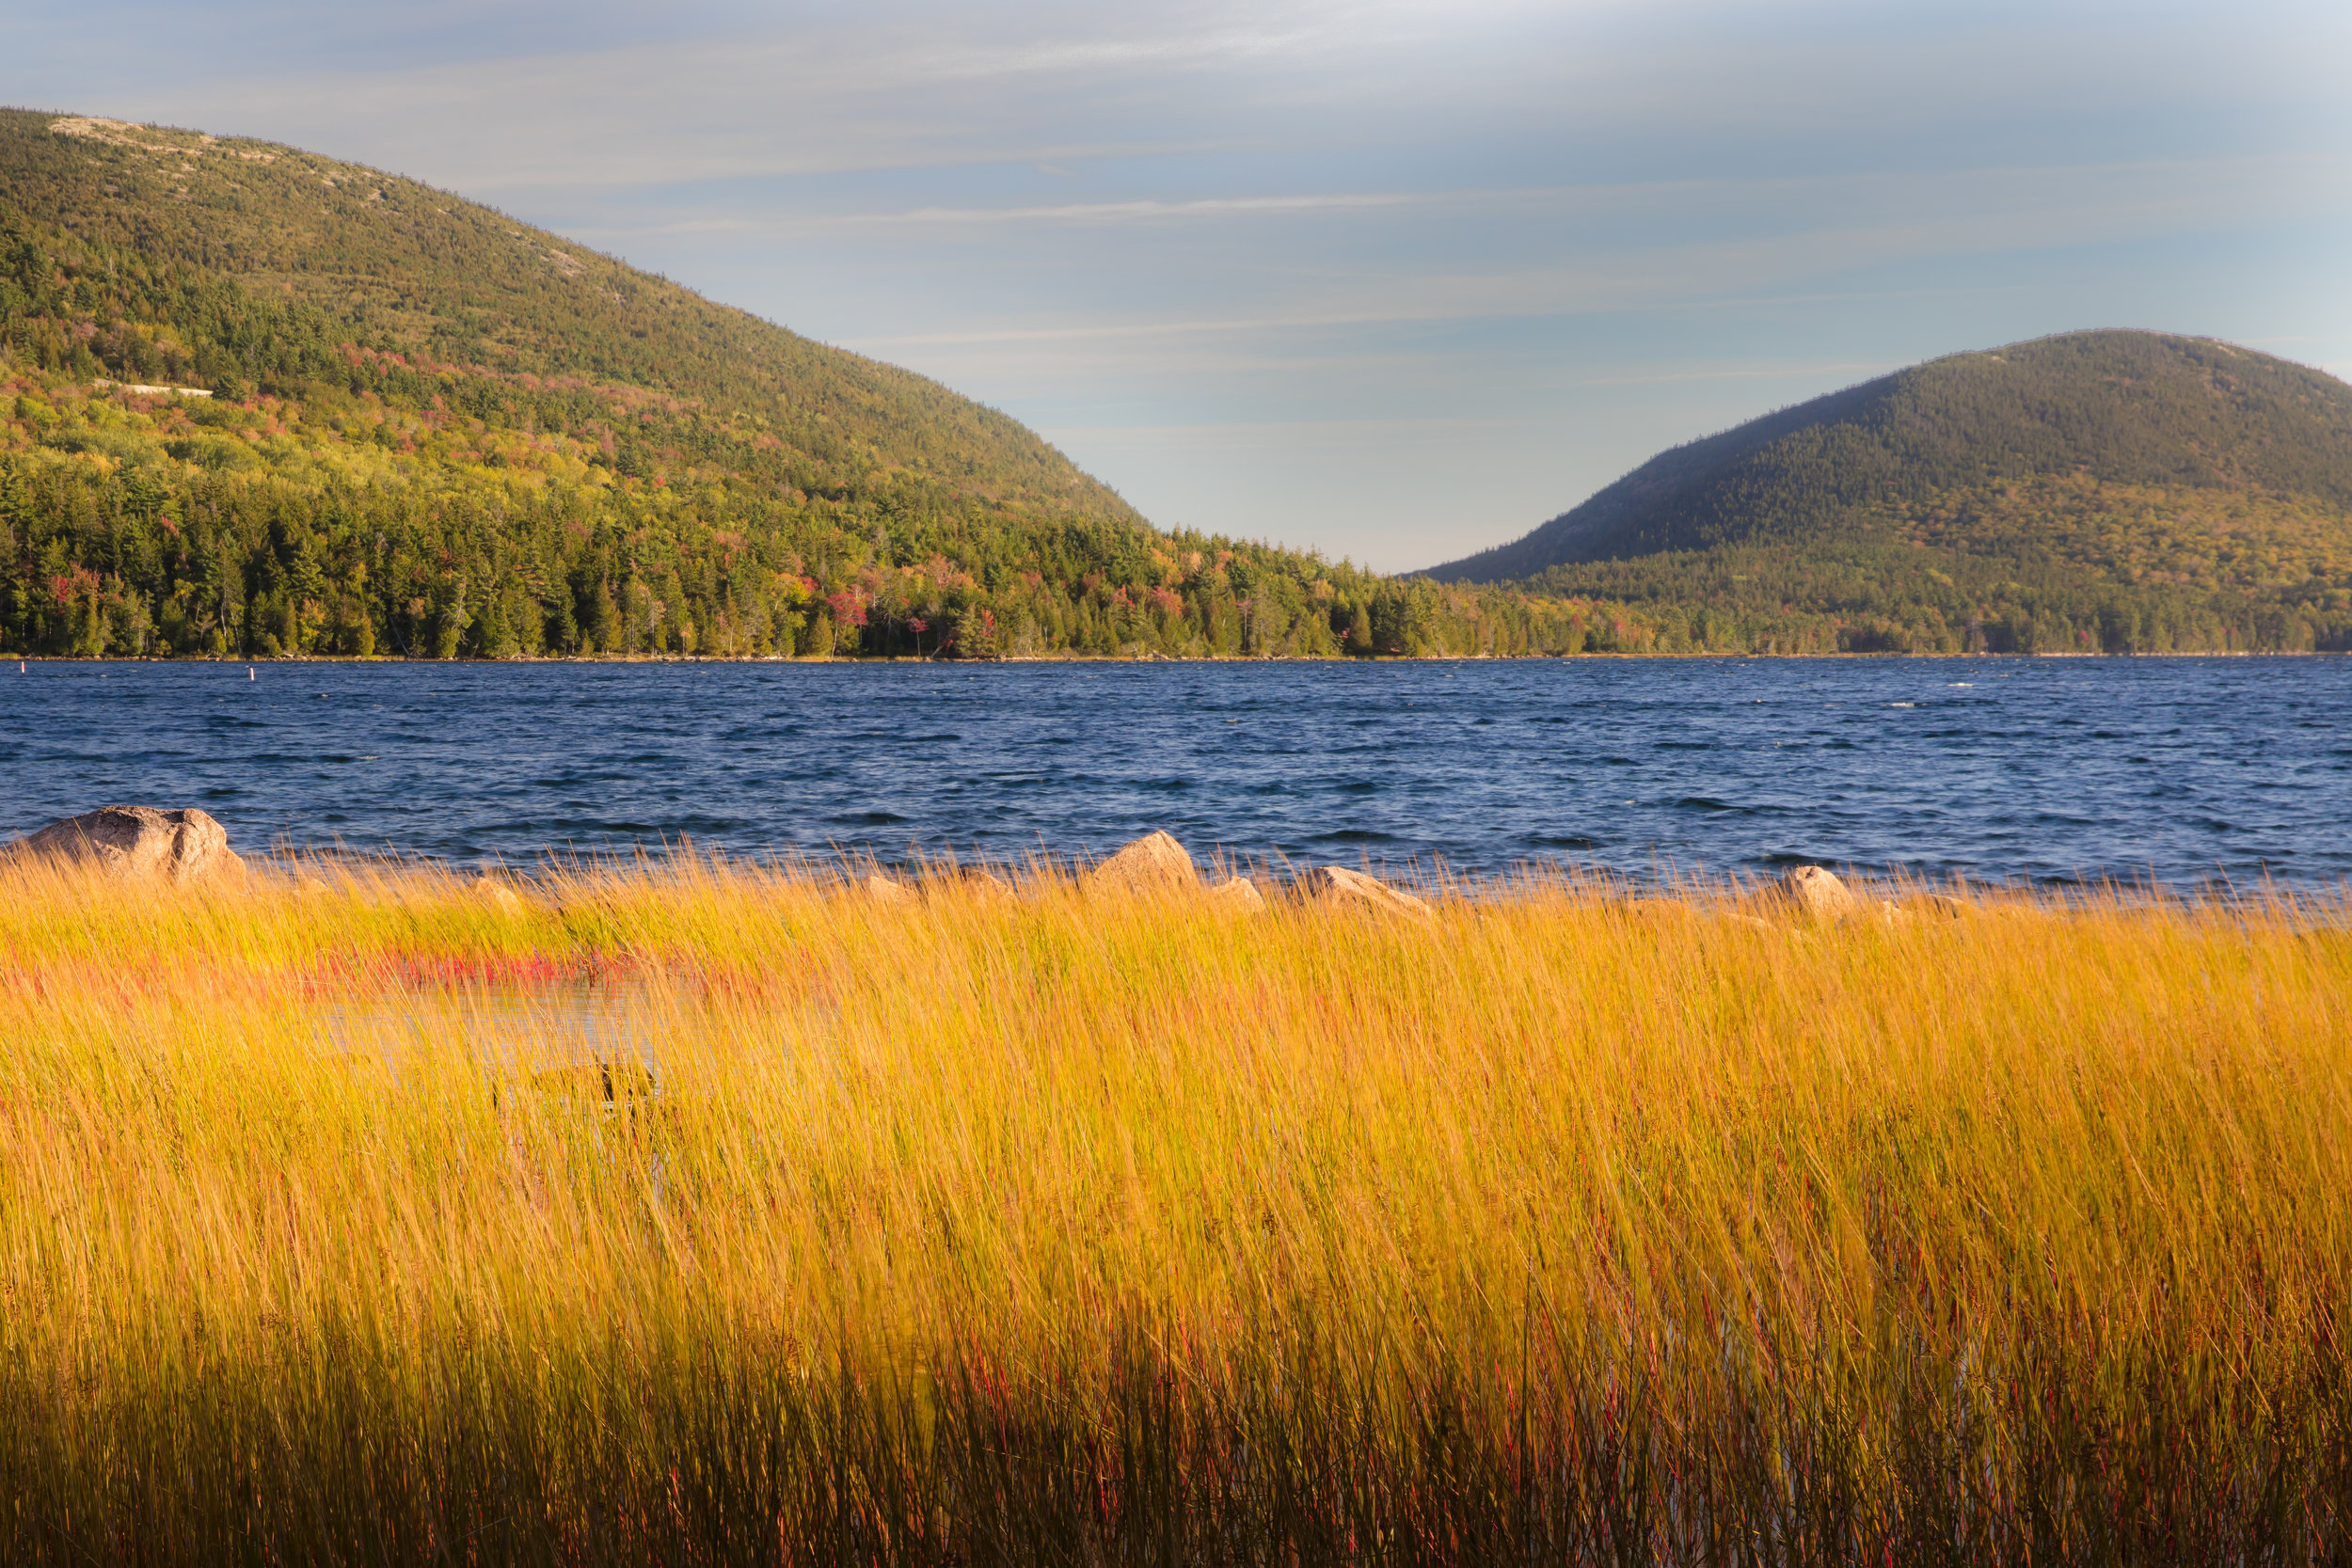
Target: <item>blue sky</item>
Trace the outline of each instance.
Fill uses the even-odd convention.
[[[1389,570],[1426,565],[1519,535],[1665,446],[1925,356],[2087,325],[2127,325],[2211,334],[2352,375],[2352,8],[2336,3],[2139,4],[1338,3],[549,5],[525,0],[382,6],[13,0],[0,22],[0,101],[282,140],[443,184],[818,338],[910,366],[1025,420],[1157,521],[1324,548]]]

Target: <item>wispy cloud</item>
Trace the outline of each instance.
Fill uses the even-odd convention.
[[[1446,198],[1421,194],[1333,194],[1203,198],[1184,201],[1142,200],[993,208],[922,207],[900,213],[848,214],[814,219],[816,223],[832,228],[892,225],[964,225],[1048,221],[1087,224],[1182,221],[1190,219],[1380,210],[1421,205]]]
[[[1788,279],[1925,259],[2111,244],[2147,237],[2218,231],[2259,219],[2289,192],[2332,192],[2306,213],[2352,214],[2352,159],[2297,156],[1958,171],[1910,181],[1881,175],[1770,181],[1736,189],[1752,205],[1809,213],[1815,220],[1785,232],[1634,245],[1613,232],[1597,245],[1567,235],[1555,263],[1464,272],[1429,264],[1368,271],[1344,254],[1319,270],[1295,309],[1245,314],[1057,322],[858,337],[855,345],[873,353],[925,347],[1088,342],[1236,335],[1686,307],[1756,306],[1772,300],[1754,290]],[[1377,207],[1472,207],[1544,202],[1569,216],[1603,217],[1674,201],[1695,213],[1736,194],[1717,182],[1510,192],[1401,193],[1383,198],[1263,198],[1267,207],[1296,213],[1354,212]],[[1149,205],[1168,217],[1248,217],[1260,210],[1258,200]],[[1786,296],[1783,303],[1926,296],[1950,291],[1834,291]],[[955,222],[1029,221],[1023,210],[975,210]],[[892,215],[898,221],[923,221],[920,212]],[[1824,221],[1832,214],[1859,216],[1867,221]],[[1069,209],[1036,209],[1049,218]]]
[[[2331,0],[1942,0],[1879,8],[1840,0],[693,0],[656,8],[606,0],[429,0],[396,8],[296,8],[287,0],[22,0],[0,15],[0,98],[283,139],[455,187],[818,337],[907,363],[1050,428],[1153,516],[1310,542],[1403,566],[1499,539],[1561,509],[1663,445],[1909,359],[2090,324],[2137,323],[2277,343],[2327,367],[2352,364],[2352,309],[2339,260],[2352,241],[2352,101],[2336,78],[2352,47],[2352,9]]]

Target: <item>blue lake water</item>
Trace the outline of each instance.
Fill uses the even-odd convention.
[[[682,840],[738,852],[860,850],[895,862],[914,851],[1099,853],[1152,828],[1171,831],[1200,853],[1392,864],[1438,857],[1470,873],[1548,860],[1628,873],[1764,871],[1800,860],[2010,880],[2151,876],[2183,886],[2220,877],[2331,886],[2352,874],[2352,659],[1705,660],[1126,665],[326,664],[221,664],[40,663],[0,670],[0,837],[111,801],[200,806],[224,821],[239,848],[333,847],[528,864],[549,845],[599,852]]]

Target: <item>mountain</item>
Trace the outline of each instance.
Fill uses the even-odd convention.
[[[2208,339],[2094,330],[1936,359],[1666,451],[1518,541],[1432,570],[1440,582],[1517,580],[1534,592],[1614,599],[1636,612],[1673,611],[1716,645],[2061,651],[2352,646],[2352,387],[2312,369]]]
[[[0,109],[0,650],[59,654],[512,656],[562,653],[779,654],[1294,654],[1549,650],[1580,641],[1575,609],[1518,595],[1395,581],[1314,556],[1216,537],[1161,531],[1017,421],[903,370],[820,344],[442,190],[290,147],[81,117]]]
[[[441,190],[286,146],[79,117],[0,109],[0,653],[65,655],[520,657],[566,654],[779,656],[1262,656],[2015,650],[2076,652],[2352,647],[2352,390],[2318,373],[2218,342],[2094,332],[1932,362],[1668,452],[1517,545],[1406,579],[1243,540],[1156,529],[1018,422],[905,371],[820,344]]]
[[[347,379],[354,360],[390,359],[475,384],[469,391],[551,382],[659,390],[693,404],[704,436],[672,465],[716,461],[729,470],[770,471],[821,491],[885,468],[930,476],[946,489],[1134,522],[1134,512],[1017,422],[902,370],[818,343],[429,186],[290,148],[87,119],[0,112],[0,192],[20,226],[46,225],[106,265],[106,282],[87,302],[111,305],[113,321],[83,340],[93,360],[138,382],[195,383],[232,395],[294,395],[320,379]],[[647,461],[664,465],[643,424],[676,416],[658,404],[628,409]],[[56,332],[29,345],[60,359]]]

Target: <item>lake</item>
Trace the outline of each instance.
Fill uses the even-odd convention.
[[[344,847],[529,865],[548,846],[601,852],[680,842],[749,853],[850,849],[898,862],[914,852],[1103,852],[1150,829],[1168,829],[1199,853],[1393,865],[1436,858],[1475,874],[1546,860],[1629,874],[1762,872],[1804,860],[2010,881],[2117,877],[2332,886],[2352,873],[2352,667],[2344,658],[1594,660],[1217,664],[260,664],[58,662],[0,669],[0,837],[112,801],[201,807],[223,820],[240,849]]]

